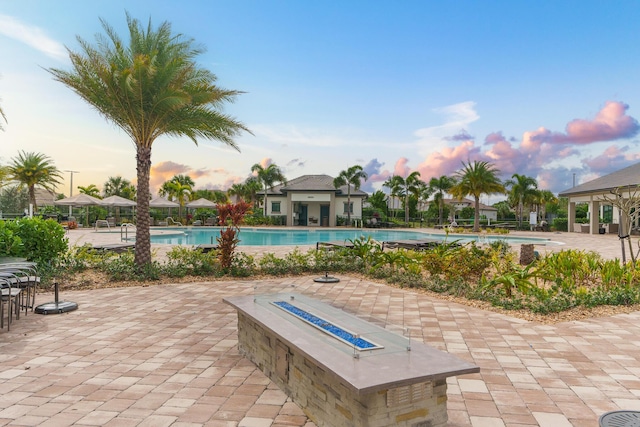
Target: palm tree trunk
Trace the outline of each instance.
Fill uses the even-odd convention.
[[[151,264],[150,235],[149,196],[150,195],[149,186],[151,159],[151,148],[138,145],[136,158],[137,162],[137,178],[138,182],[137,193],[137,210],[135,256],[135,264],[138,271],[142,272],[145,266]]]
[[[405,225],[408,224],[409,220],[409,214],[408,195],[408,191],[406,196],[405,194]]]
[[[480,231],[479,222],[479,202],[480,199],[477,195],[475,198],[475,202],[474,207],[475,205],[474,220],[473,232],[478,232]]]
[[[37,209],[35,193],[35,187],[36,186],[32,185],[28,187],[28,189],[30,202],[33,206],[33,211],[35,212]]]
[[[347,183],[348,187],[347,210],[347,226],[350,226],[351,224],[351,219],[350,221],[351,213],[350,191],[350,185],[351,184]]]

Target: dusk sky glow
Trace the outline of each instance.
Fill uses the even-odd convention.
[[[423,180],[454,173],[465,161],[484,160],[494,163],[506,180],[515,172],[536,178],[541,188],[557,192],[571,187],[574,173],[579,184],[640,161],[640,2],[563,1],[517,2],[508,1],[402,2],[362,1],[331,2],[287,1],[96,1],[0,0],[0,104],[8,120],[0,134],[0,162],[5,164],[21,150],[49,155],[60,170],[75,170],[73,186],[95,184],[101,189],[108,177],[119,175],[136,182],[135,149],[128,137],[60,83],[53,80],[46,68],[71,68],[65,48],[78,49],[77,36],[93,43],[103,17],[126,40],[126,12],[145,23],[171,22],[173,31],[184,34],[207,49],[197,62],[217,74],[219,86],[245,92],[224,109],[254,132],[237,138],[240,153],[214,141],[200,141],[198,147],[188,139],[161,138],[153,144],[151,191],[176,174],[188,174],[196,181],[196,188],[224,189],[249,177],[253,163],[276,163],[290,180],[304,174],[336,174],[357,163],[370,175],[362,190],[376,191],[389,176],[419,171]],[[57,191],[69,195],[69,173]]]

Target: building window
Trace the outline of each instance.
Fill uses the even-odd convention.
[[[272,202],[272,207],[271,209],[272,213],[280,213],[281,206],[281,202]]]
[[[343,204],[344,210],[342,211],[346,214],[349,213],[353,214],[353,203],[352,201],[349,205],[347,202],[344,202]]]
[[[602,214],[602,218],[604,223],[612,223],[613,221],[613,206],[611,205],[605,205],[601,208],[603,208]]]

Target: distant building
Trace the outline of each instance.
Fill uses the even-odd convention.
[[[606,223],[622,224],[626,222],[625,217],[621,219],[618,212],[606,198],[614,198],[613,191],[619,189],[623,198],[630,198],[640,183],[640,162],[631,166],[560,192],[559,197],[568,197],[568,231],[581,232],[582,225],[576,224],[576,204],[585,203],[589,204],[589,216],[588,233],[593,234],[598,234],[601,228],[600,219],[604,219]],[[631,224],[632,228],[640,227],[640,223]],[[624,230],[622,234],[628,234],[628,230]]]
[[[475,201],[468,199],[464,198],[462,199],[444,199],[444,203],[452,207],[455,212],[460,211],[463,209],[468,207],[475,208]],[[498,210],[496,208],[480,203],[479,206],[479,213],[480,217],[484,217],[489,220],[496,221],[497,217]]]
[[[349,208],[351,212],[351,219],[362,220],[362,206],[366,193],[351,186],[351,205],[347,206],[348,190],[346,185],[336,189],[333,184],[334,178],[327,175],[304,175],[274,187],[266,193],[268,206],[264,207],[265,216],[286,216],[286,226],[321,226],[328,227],[335,226],[337,222],[337,217],[347,217]]]

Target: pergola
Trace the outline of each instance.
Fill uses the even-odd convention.
[[[627,199],[633,196],[637,191],[640,184],[640,163],[638,163],[612,173],[563,191],[559,193],[559,197],[568,197],[568,231],[581,231],[573,229],[575,225],[576,204],[585,203],[589,205],[590,220],[588,225],[589,234],[598,234],[600,229],[600,211],[602,206],[611,206],[611,202],[607,200],[616,198],[615,192],[618,191],[620,197]],[[621,224],[625,224],[627,219],[622,212],[622,219],[616,208],[612,210],[613,223]],[[622,235],[628,234],[628,230],[621,231]],[[632,224],[636,227],[640,224]]]

